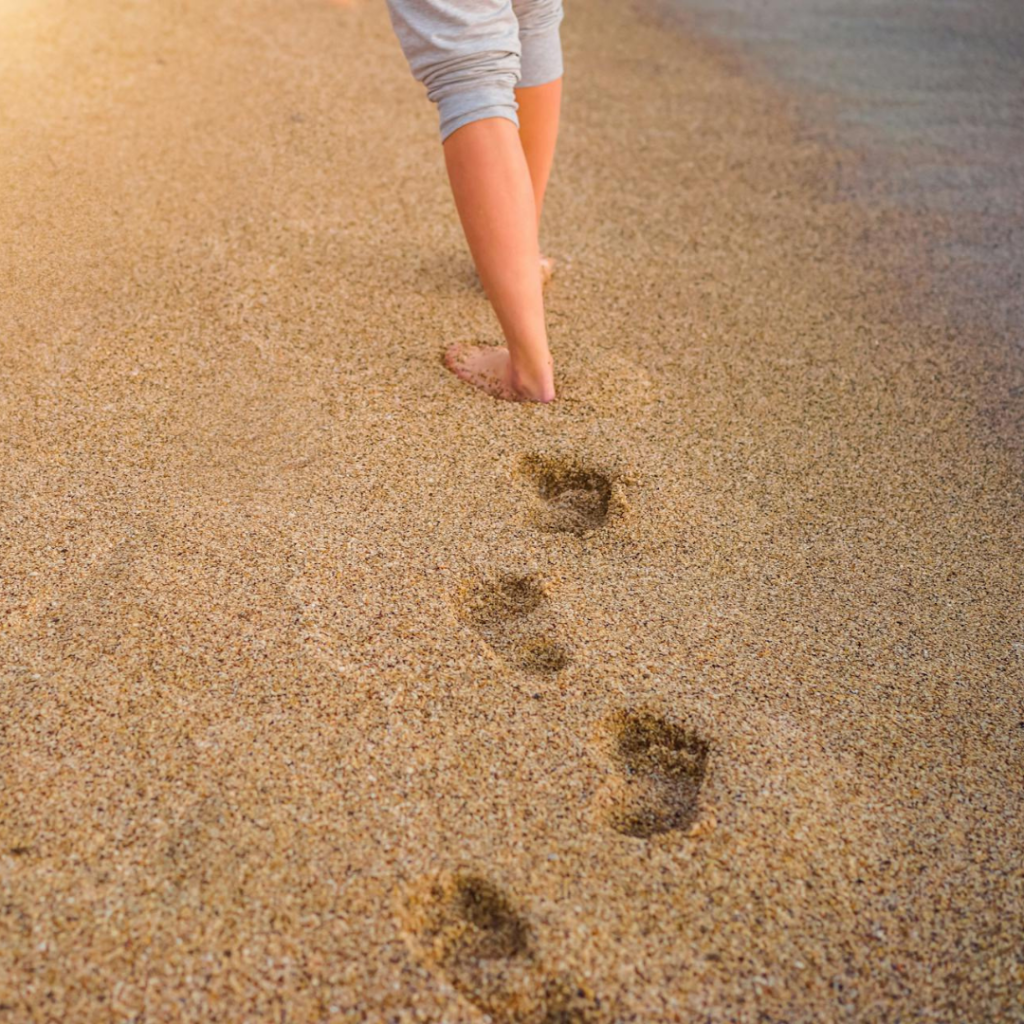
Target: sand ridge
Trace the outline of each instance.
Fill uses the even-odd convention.
[[[546,214],[545,247],[561,264],[545,294],[563,397],[544,409],[493,402],[454,381],[438,362],[447,341],[497,341],[493,317],[471,270],[445,183],[432,112],[406,70],[381,6],[259,0],[207,6],[45,2],[0,11],[5,146],[0,147],[4,296],[0,304],[0,579],[0,1021],[92,1020],[575,1021],[1022,1019],[1024,884],[1019,853],[1024,706],[1019,465],[985,425],[986,337],[966,347],[932,293],[914,288],[920,228],[897,213],[850,205],[832,188],[834,162],[854,158],[807,140],[784,102],[654,17],[601,1],[567,16],[565,125]]]

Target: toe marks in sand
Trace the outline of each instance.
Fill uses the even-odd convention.
[[[408,946],[417,960],[446,979],[463,997],[500,1024],[597,1024],[605,1019],[598,1000],[566,978],[548,976],[539,960],[532,928],[500,888],[484,876],[470,871],[442,872],[420,880],[397,894],[396,915]]]
[[[572,534],[576,536],[585,536],[606,526],[610,518],[621,511],[622,503],[618,493],[614,477],[576,460],[535,455],[526,455],[519,460],[518,471],[534,486],[539,502],[532,515],[533,524],[543,532]]]
[[[696,732],[650,712],[621,711],[607,721],[605,743],[617,776],[605,792],[603,802],[609,824],[623,835],[645,839],[671,831],[695,829],[700,809],[700,796],[706,774],[710,745]]]
[[[551,636],[553,624],[548,607],[548,599],[541,582],[530,576],[505,574],[490,578],[485,578],[465,584],[457,597],[456,606],[461,619],[475,630],[488,646],[509,664],[532,674],[554,674],[566,667],[570,659],[569,651]]]

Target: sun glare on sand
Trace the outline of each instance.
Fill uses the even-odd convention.
[[[20,62],[31,57],[38,46],[40,38],[44,37],[48,26],[54,19],[53,3],[45,0],[0,0],[0,70],[7,61],[16,60]]]

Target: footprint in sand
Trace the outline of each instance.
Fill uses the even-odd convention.
[[[531,927],[497,885],[481,875],[468,871],[438,872],[396,892],[395,912],[405,940],[415,958],[454,987],[462,996],[498,1024],[602,1024],[608,1018],[598,998],[566,977],[548,975],[539,960]]]
[[[531,576],[504,574],[493,578],[486,578],[465,584],[458,595],[455,604],[460,617],[477,632],[490,648],[509,664],[532,674],[551,675],[560,671],[570,662],[569,650],[550,636],[553,626],[548,606],[549,602],[541,582]]]
[[[713,828],[713,818],[698,822],[700,814],[700,796],[706,773],[710,744],[697,733],[650,712],[621,711],[607,720],[602,744],[616,770],[616,778],[604,788],[599,798],[599,804],[608,823],[623,835],[644,839],[681,829],[693,836]]]
[[[569,533],[578,536],[584,536],[605,526],[611,516],[622,511],[622,502],[611,477],[582,463],[569,459],[532,455],[526,455],[519,459],[518,470],[535,488],[539,501],[532,514],[532,522],[540,531]]]

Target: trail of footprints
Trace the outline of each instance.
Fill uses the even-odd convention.
[[[482,875],[464,870],[435,873],[396,893],[396,916],[412,953],[497,1024],[605,1024],[610,1013],[597,996],[568,977],[548,974],[538,956],[530,925],[499,887]],[[612,769],[594,804],[601,820],[620,834],[642,840],[673,831],[698,835],[701,791],[707,768],[710,745],[699,733],[647,710],[621,710],[604,721],[599,745]],[[558,632],[543,581],[531,575],[501,574],[466,582],[453,600],[459,618],[500,658],[515,669],[534,675],[554,676],[571,662],[570,650],[551,635]],[[534,486],[538,503],[529,516],[535,529],[587,538],[623,510],[613,478],[587,466],[533,455],[520,459],[519,471]]]

